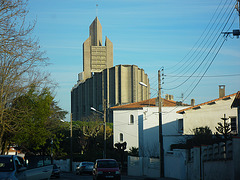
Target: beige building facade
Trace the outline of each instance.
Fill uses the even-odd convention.
[[[183,134],[186,135],[192,135],[193,133],[193,129],[208,126],[212,131],[212,133],[216,133],[216,126],[217,128],[219,122],[223,123],[223,122],[222,118],[226,117],[227,118],[227,122],[231,124],[231,130],[233,134],[237,133],[238,129],[237,128],[238,124],[237,119],[237,109],[231,108],[231,106],[236,95],[236,93],[225,96],[225,86],[220,85],[222,86],[219,86],[219,98],[194,106],[179,111],[176,113],[183,114]]]
[[[102,72],[93,74],[93,77],[89,78],[84,82],[80,82],[74,86],[71,92],[71,108],[72,116],[73,120],[81,120],[81,118],[90,115],[91,111],[91,106],[100,111],[104,110],[102,106],[105,98],[106,102],[106,106],[110,107],[137,102],[148,99],[150,92],[149,80],[147,75],[144,70],[139,68],[135,65],[118,65],[111,68],[103,70]],[[148,85],[148,87],[144,87],[139,84],[139,82],[143,82]]]
[[[118,65],[113,67],[113,45],[111,41],[106,37],[105,42],[105,46],[102,46],[102,27],[97,16],[92,23],[89,28],[89,36],[87,40],[83,43],[83,72],[78,74],[78,80],[76,85],[72,88],[71,95],[71,106],[72,120],[82,120],[82,118],[91,114],[91,107],[93,107],[97,110],[102,111],[103,109],[103,102],[106,102],[106,107],[108,108],[114,106],[126,104],[140,101],[144,100],[149,99],[150,89],[149,80],[147,75],[144,70],[139,68],[135,65]],[[138,82],[143,82],[149,86],[146,87],[140,86]],[[109,113],[108,117],[111,115]]]
[[[107,68],[109,68],[113,67],[113,45],[111,41],[106,37],[105,42],[105,46],[102,45],[102,27],[98,18],[97,16],[94,21],[92,23],[89,28],[89,37],[83,44],[83,72],[79,74],[79,79],[80,81],[84,81],[89,78],[91,78],[93,73],[97,73]]]

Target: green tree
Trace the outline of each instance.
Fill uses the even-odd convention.
[[[215,127],[217,131],[216,133],[216,137],[219,139],[221,139],[221,135],[220,137],[221,134],[224,138],[224,140],[226,140],[231,139],[232,135],[231,134],[231,123],[229,122],[227,122],[229,118],[226,118],[226,114],[225,113],[223,118],[221,118],[223,121],[223,123],[219,122],[217,127]]]
[[[200,127],[193,129],[193,133],[194,133],[193,137],[187,140],[187,147],[190,148],[194,146],[196,146],[212,144],[213,140],[212,132],[210,128],[207,126],[203,127]]]
[[[0,151],[5,148],[8,143],[6,138],[17,131],[19,128],[20,120],[18,125],[15,121],[15,119],[12,119],[12,105],[14,100],[23,95],[33,86],[43,87],[51,82],[48,79],[48,75],[39,69],[47,64],[47,58],[44,57],[44,52],[41,51],[37,40],[31,36],[31,34],[35,26],[35,22],[27,24],[26,17],[28,13],[27,6],[27,0],[2,0],[0,3],[0,40],[1,44],[0,49]]]
[[[11,112],[12,116],[10,118],[14,120],[15,124],[11,124],[17,126],[16,130],[13,134],[12,142],[23,148],[36,154],[41,153],[45,146],[48,140],[50,141],[54,140],[55,144],[55,149],[59,143],[59,139],[63,135],[58,134],[61,127],[61,118],[65,117],[66,112],[62,110],[57,105],[54,99],[49,90],[49,89],[45,88],[40,91],[33,87],[26,93],[26,94],[15,99],[12,105]]]
[[[129,150],[128,154],[131,156],[134,156],[139,157],[139,149],[135,147],[131,147]]]

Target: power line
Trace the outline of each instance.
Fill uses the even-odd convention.
[[[210,78],[223,77],[238,76],[240,76],[240,74],[226,74],[224,75],[214,75],[204,76],[204,78]],[[189,76],[191,75],[187,76],[183,76],[171,75],[164,75],[167,77],[191,77]],[[202,77],[200,76],[191,76],[192,77]]]
[[[203,64],[206,60],[210,54],[217,43],[220,37],[221,37],[221,34],[220,32],[217,38],[206,55],[199,65],[198,66],[192,73],[189,77],[188,75],[188,78],[178,85],[174,87],[170,88],[165,88],[165,90],[172,90],[177,88],[181,86],[187,82],[197,71]],[[222,29],[221,33],[222,31],[224,30],[228,23],[235,9],[233,8],[232,12],[229,13],[231,13],[227,20],[227,21]]]
[[[199,38],[196,42],[192,47],[188,53],[176,64],[173,66],[169,68],[165,68],[167,69],[165,70],[172,69],[177,66],[182,62],[183,62],[183,59],[184,61],[186,57],[193,51],[195,47],[201,39],[202,38],[204,34],[207,30],[210,24],[215,24],[213,23],[212,22],[212,21],[220,6],[222,2],[222,0],[221,1],[215,11],[211,19],[206,27]],[[181,69],[182,65],[183,67],[185,63],[183,63],[180,67],[176,67],[178,68],[177,70]],[[225,5],[227,1],[225,1],[225,4],[224,5]],[[220,13],[219,13],[217,17],[218,17]],[[224,6],[222,6],[222,7],[223,8]]]
[[[228,9],[226,7],[226,9],[222,16],[217,24],[215,28],[212,32],[210,36],[210,37],[207,38],[207,40],[200,50],[199,51],[200,46],[205,40],[213,26],[212,24],[212,26],[208,32],[204,39],[198,47],[193,53],[191,57],[187,60],[185,64],[188,63],[184,68],[182,71],[185,71],[182,73],[182,72],[177,74],[177,75],[182,74],[181,76],[183,76],[189,71],[193,69],[194,65],[196,65],[196,64],[204,54],[217,36],[217,40],[218,39],[217,34],[219,34],[215,32],[215,31],[220,23],[221,23],[221,21],[224,17]],[[193,72],[192,75],[196,73],[199,68],[205,63],[206,57],[203,60]],[[199,52],[195,55],[195,56],[193,60],[189,63],[188,62],[193,56],[197,51]],[[172,81],[168,82],[169,83],[167,84],[172,83],[179,79],[180,77],[178,77],[178,78]],[[224,31],[223,30],[225,28],[226,24],[225,25],[224,28],[221,30],[221,27],[222,29],[222,25],[218,30],[219,31]],[[183,84],[189,80],[191,78],[187,78],[182,84]],[[229,12],[230,16],[230,18],[233,12]],[[225,19],[226,22],[227,20],[229,16],[228,15]],[[214,25],[216,21],[219,17],[220,13],[217,18],[214,23]],[[203,50],[204,46],[206,48]],[[198,59],[195,58],[199,57],[198,58]],[[186,71],[183,70],[185,69]],[[214,34],[214,38],[213,36]]]

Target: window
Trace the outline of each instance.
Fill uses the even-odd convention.
[[[120,133],[120,142],[123,142],[123,135],[124,134]]]
[[[230,117],[231,123],[231,130],[232,132],[236,132],[237,130],[236,117]]]
[[[183,133],[183,119],[178,119],[178,131],[179,133]]]
[[[134,124],[134,116],[132,115],[130,115],[130,119],[129,124]]]

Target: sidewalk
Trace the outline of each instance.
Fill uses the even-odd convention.
[[[138,176],[132,176],[122,175],[124,178],[124,176],[129,178],[133,180],[176,180],[178,179],[163,177],[165,178],[153,178],[142,176],[144,177]]]

